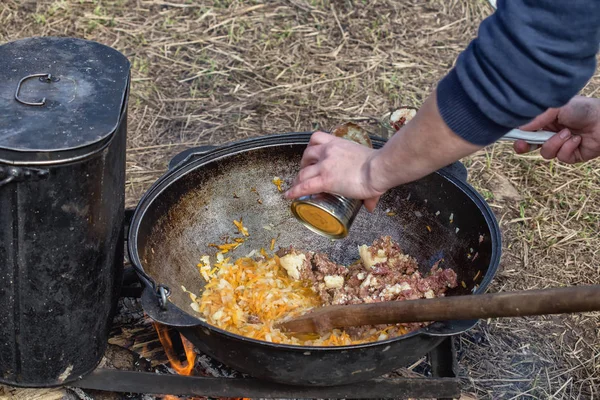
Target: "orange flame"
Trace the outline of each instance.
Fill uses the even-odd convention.
[[[185,363],[180,362],[173,348],[173,344],[169,335],[167,327],[154,322],[155,329],[157,330],[158,336],[161,343],[170,362],[171,367],[180,375],[190,375],[194,367],[196,356],[193,346],[188,340],[181,336],[181,338],[185,351],[186,359]]]
[[[172,341],[166,326],[153,322],[153,324],[157,332],[160,341],[170,362],[171,367],[180,375],[191,375],[195,364],[196,354],[194,351],[193,345],[184,337],[180,335],[184,347],[186,358],[186,362],[182,364],[174,350]],[[162,400],[180,400],[180,397],[172,395],[165,395]],[[235,398],[231,400],[252,400],[248,398]],[[188,400],[203,399],[194,397],[193,397],[191,398],[187,398]],[[227,398],[218,398],[222,400]]]

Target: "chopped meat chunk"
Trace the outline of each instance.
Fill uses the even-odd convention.
[[[313,290],[318,293],[324,305],[336,305],[370,303],[386,301],[429,299],[444,296],[448,289],[457,287],[457,274],[451,269],[443,269],[439,267],[441,260],[434,264],[430,271],[423,276],[419,271],[417,260],[403,253],[398,244],[393,241],[390,236],[384,236],[375,240],[371,246],[364,245],[358,247],[360,260],[347,267],[334,262],[324,253],[304,253],[291,248],[283,249],[278,252],[281,264],[291,278],[311,281]],[[345,330],[354,340],[382,329],[386,329],[381,340],[398,335],[401,331],[418,329],[428,324],[424,323],[394,325],[387,327],[377,327],[369,326],[346,328]]]
[[[348,268],[342,265],[337,264],[329,259],[327,255],[323,253],[316,253],[313,258],[313,270],[318,279],[325,276],[330,275],[338,275],[345,276],[348,272]]]

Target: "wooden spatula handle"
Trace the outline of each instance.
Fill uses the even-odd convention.
[[[586,286],[476,295],[455,296],[433,299],[383,302],[366,304],[324,307],[297,318],[281,324],[283,330],[302,333],[315,332],[351,326],[456,320],[482,319],[496,317],[511,317],[596,311],[600,311],[600,285]]]

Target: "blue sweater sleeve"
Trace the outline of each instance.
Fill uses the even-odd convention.
[[[600,39],[600,0],[498,0],[497,11],[480,24],[478,35],[459,56],[454,67],[440,82],[436,91],[438,108],[446,124],[457,134],[469,142],[479,145],[489,145],[512,129],[528,122],[549,108],[563,106],[584,87],[595,71]]]

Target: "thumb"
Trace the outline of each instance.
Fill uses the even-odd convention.
[[[559,110],[558,108],[551,108],[546,111],[538,116],[528,123],[519,128],[526,131],[535,131],[540,130],[556,120],[558,116]]]
[[[368,211],[372,213],[375,209],[379,201],[380,197],[380,196],[372,198],[368,199],[365,199],[363,203],[365,207]]]
[[[513,145],[514,151],[518,154],[524,154],[529,152],[532,151],[531,147],[526,141],[522,140],[516,140]]]

